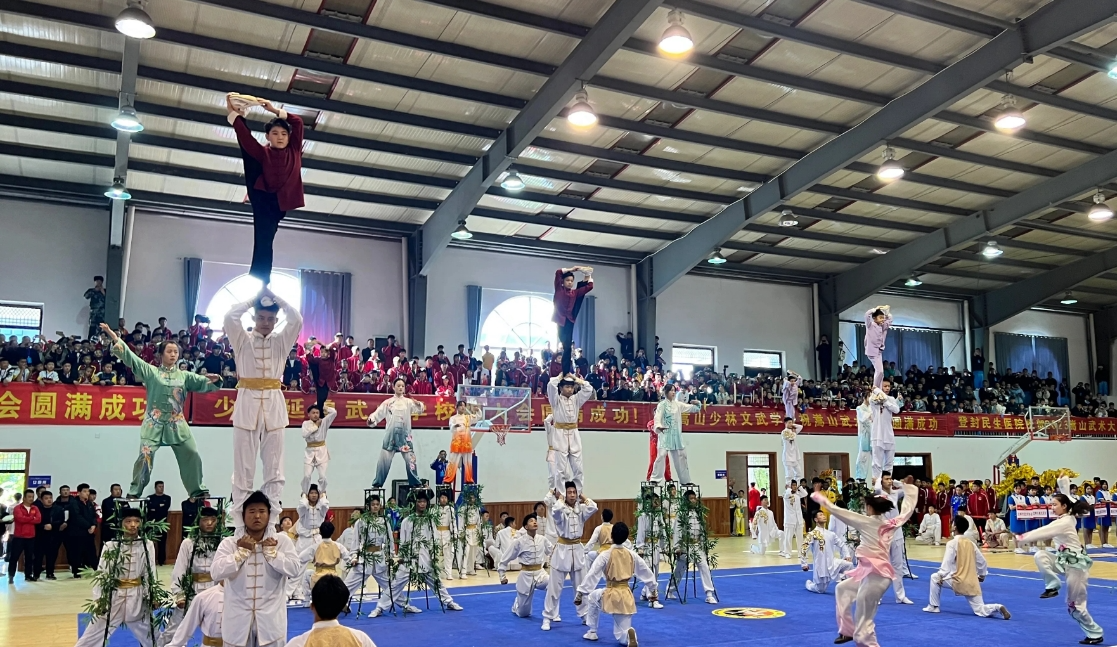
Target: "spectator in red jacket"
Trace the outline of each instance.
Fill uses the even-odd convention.
[[[970,489],[967,500],[967,509],[971,517],[977,519],[987,517],[988,513],[992,507],[986,491],[982,486],[982,479],[976,479],[969,484]],[[978,524],[979,535],[984,529],[981,524]]]
[[[36,526],[42,522],[41,514],[39,508],[34,505],[35,495],[33,489],[26,489],[23,494],[23,500],[13,509],[14,526],[8,549],[8,582],[13,583],[20,557],[24,556],[25,581],[33,581],[37,579],[33,573],[33,566],[35,562],[35,538]]]

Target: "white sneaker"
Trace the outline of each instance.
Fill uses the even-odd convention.
[[[1114,545],[1107,543],[1106,543],[1101,546],[1104,548],[1111,549],[1115,547]]]
[[[556,617],[552,619],[551,622],[556,623],[561,623],[562,621],[561,617]]]
[[[378,617],[382,614],[382,610],[380,608],[376,608],[371,612],[369,613],[368,617],[370,618],[374,618]]]
[[[655,609],[662,609],[665,607],[657,600],[653,600],[649,605],[650,608]]]
[[[713,593],[707,593],[705,599],[705,603],[710,604],[718,604],[717,599]]]
[[[588,630],[583,636],[583,639],[591,641],[598,641],[599,638],[596,632],[592,630]]]
[[[928,605],[921,610],[928,613],[940,613],[940,611],[939,607],[933,606]]]
[[[918,580],[919,578],[918,574],[910,573],[908,575],[914,580]]]
[[[1037,547],[1033,546],[1028,549],[1029,554],[1034,554],[1038,552],[1038,551]]]
[[[550,631],[551,629],[551,622],[550,620],[545,618],[542,623],[541,628],[541,630],[546,631]]]
[[[462,611],[464,607],[455,602],[451,602],[446,605],[447,609],[454,611]]]
[[[904,598],[896,600],[897,604],[911,605],[915,603],[914,602],[908,598]]]
[[[934,544],[934,546],[941,546],[941,542],[939,541],[935,541]]]
[[[422,609],[419,608],[413,605],[404,605],[403,609],[405,613],[417,614],[422,613]]]
[[[630,626],[627,632],[628,636],[628,647],[638,647],[637,635],[635,629]]]
[[[1014,551],[1015,554],[1022,554],[1020,555],[1026,554],[1026,553],[1025,549],[1021,548],[1016,548]]]

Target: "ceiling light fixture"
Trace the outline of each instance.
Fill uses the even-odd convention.
[[[112,127],[119,131],[131,133],[136,133],[144,130],[144,126],[140,121],[136,111],[132,105],[124,105],[111,123]]]
[[[878,169],[876,174],[877,178],[883,181],[888,182],[896,180],[900,178],[904,175],[905,171],[901,164],[895,160],[895,151],[891,146],[887,146],[884,150],[884,161]]]
[[[1066,305],[1072,305],[1077,303],[1078,301],[1073,295],[1071,291],[1068,290],[1065,294],[1063,299],[1060,302],[1061,304]]]
[[[986,246],[982,251],[982,254],[987,258],[994,258],[1003,254],[1004,252],[995,241],[989,241]]]
[[[1117,79],[1117,60],[1116,62],[1111,63],[1108,69],[1108,76],[1113,79]]]
[[[783,210],[778,224],[782,227],[791,227],[800,224],[797,218],[791,210]]]
[[[115,26],[118,31],[129,37],[141,39],[149,39],[155,36],[156,32],[150,17],[142,8],[139,0],[130,0],[129,5],[116,17]]]
[[[129,200],[132,196],[127,190],[123,181],[122,178],[115,178],[112,187],[103,194],[112,199],[125,200]]]
[[[574,102],[571,106],[567,114],[567,118],[570,123],[577,127],[588,127],[597,123],[598,119],[597,114],[589,102],[588,93],[583,83],[581,90],[574,97]]]
[[[681,55],[693,50],[694,44],[690,33],[683,25],[683,13],[677,9],[672,9],[668,15],[668,26],[663,33],[658,45],[659,49],[665,53],[672,55]]]
[[[459,221],[459,225],[455,231],[451,233],[451,238],[458,240],[467,240],[472,238],[474,236],[466,226],[466,221],[464,220]]]
[[[1016,100],[1014,96],[1006,94],[1002,98],[999,110],[994,118],[994,126],[1001,130],[1012,132],[1021,129],[1026,123],[1026,119],[1024,115],[1016,106]]]
[[[1089,210],[1088,217],[1090,220],[1098,222],[1108,220],[1114,216],[1114,212],[1105,202],[1105,196],[1098,188],[1093,197],[1093,204]]]
[[[720,248],[712,252],[708,257],[706,262],[712,265],[719,265],[724,264],[728,261],[721,253]]]
[[[880,255],[884,255],[888,253],[887,250],[879,248],[872,248],[871,251],[874,254]]]
[[[510,171],[502,181],[500,185],[503,189],[514,192],[520,191],[525,187],[525,183],[516,171]]]
[[[917,273],[913,273],[905,282],[905,286],[910,287],[916,287],[923,284]]]

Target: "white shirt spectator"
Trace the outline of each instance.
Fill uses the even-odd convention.
[[[40,372],[38,376],[38,381],[41,383],[56,383],[60,380],[57,371],[45,371]]]

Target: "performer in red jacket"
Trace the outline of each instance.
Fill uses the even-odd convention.
[[[37,579],[33,573],[33,566],[36,560],[34,547],[35,543],[36,525],[42,523],[41,513],[38,507],[33,505],[35,497],[34,489],[25,489],[22,500],[12,511],[14,519],[14,526],[12,535],[9,540],[8,553],[8,583],[13,582],[21,554],[25,559],[25,581],[33,581]]]
[[[280,222],[287,212],[304,206],[303,186],[301,176],[301,161],[304,125],[298,116],[277,108],[269,101],[256,99],[257,104],[277,117],[264,126],[268,146],[262,146],[254,137],[244,117],[248,105],[233,92],[227,95],[228,119],[234,130],[242,152],[247,190],[254,217],[254,246],[251,266],[249,274],[260,279],[265,285],[269,284],[273,259],[273,241]]]
[[[573,375],[573,337],[574,325],[585,295],[593,289],[592,267],[576,266],[571,268],[561,268],[556,271],[554,285],[554,308],[553,321],[559,326],[559,339],[562,346],[562,375]],[[583,280],[575,284],[574,271],[582,271]]]

